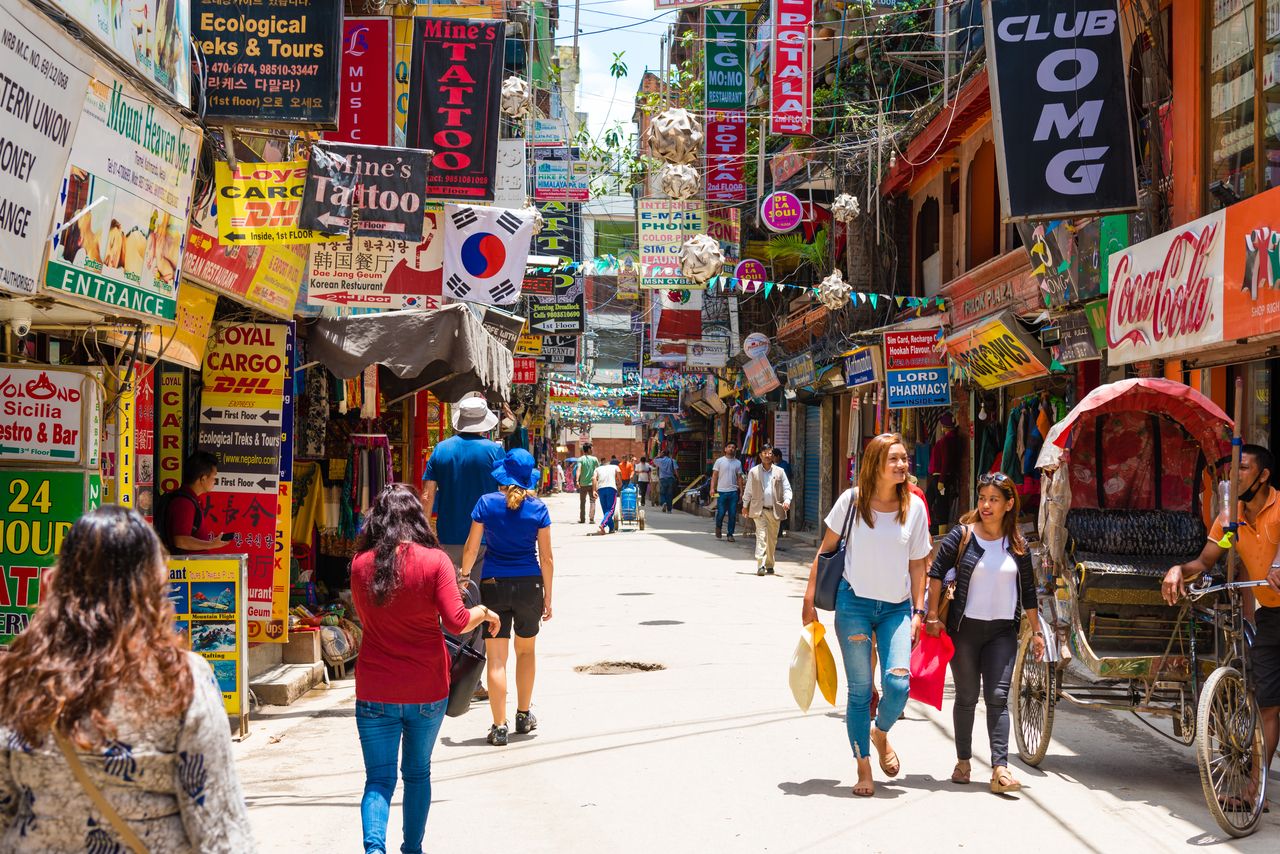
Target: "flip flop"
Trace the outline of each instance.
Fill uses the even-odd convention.
[[[901,772],[901,764],[895,751],[888,745],[886,733],[880,732],[885,739],[886,750],[881,752],[873,736],[872,740],[872,744],[877,748],[879,766],[884,774],[890,778],[895,777]],[[873,727],[873,731],[877,731]]]
[[[971,781],[971,767],[967,763],[957,762],[949,781],[958,784],[969,784]]]
[[[1023,785],[1018,781],[1007,770],[1003,773],[993,775],[990,786],[991,792],[997,794],[1007,794],[1021,791]],[[1009,782],[1001,782],[1006,780]]]

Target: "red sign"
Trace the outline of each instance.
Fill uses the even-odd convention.
[[[935,367],[944,365],[944,357],[937,348],[939,339],[936,330],[912,330],[883,333],[886,362],[885,366],[886,370],[904,370]]]
[[[339,89],[338,130],[323,133],[323,138],[333,141],[378,146],[393,146],[391,108],[394,98],[391,78],[393,37],[390,18],[364,17],[347,17],[344,22]]]
[[[515,358],[513,361],[513,384],[520,385],[533,385],[537,383],[537,360],[534,358]]]
[[[772,69],[771,84],[772,106],[769,132],[784,135],[809,135],[812,131],[811,113],[813,102],[809,32],[813,17],[813,0],[776,0],[772,10],[773,40],[771,49]]]
[[[706,181],[706,196],[707,200],[730,201],[746,201],[747,193],[744,171],[747,140],[745,116],[744,111],[716,111],[708,113],[706,144],[707,176]]]
[[[796,149],[796,143],[793,141],[771,158],[770,165],[773,180],[775,185],[781,184],[801,171],[813,156],[808,152]]]

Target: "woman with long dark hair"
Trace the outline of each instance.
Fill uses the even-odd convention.
[[[356,674],[356,719],[365,765],[366,779],[361,808],[364,849],[368,854],[386,852],[386,830],[403,738],[402,771],[404,786],[402,853],[420,854],[431,800],[430,758],[447,706],[449,690],[449,662],[441,627],[455,634],[465,633],[486,619],[495,631],[499,618],[485,607],[464,608],[452,563],[428,525],[419,495],[405,483],[388,484],[375,499],[356,544],[357,554],[351,565],[352,596],[365,633]]]
[[[972,732],[980,685],[984,695],[992,760],[991,792],[999,794],[1018,791],[1022,786],[1008,770],[1009,713],[1007,704],[1012,671],[1018,647],[1021,616],[1025,614],[1032,632],[1032,652],[1038,660],[1044,656],[1045,642],[1039,626],[1033,567],[1027,543],[1018,529],[1019,497],[1010,478],[1000,472],[980,477],[977,506],[943,539],[929,572],[930,612],[926,617],[925,630],[935,637],[944,629],[936,611],[949,573],[954,570],[955,589],[945,626],[956,647],[951,667],[955,690],[953,718],[958,761],[951,775],[952,783],[970,783]]]
[[[236,852],[256,850],[231,756],[229,730],[221,693],[207,661],[182,647],[175,629],[175,612],[167,597],[168,571],[162,546],[152,527],[136,512],[113,505],[101,507],[80,518],[66,533],[55,568],[40,581],[40,603],[29,624],[0,658],[0,851],[74,851]],[[107,810],[95,805],[96,795],[105,799]]]

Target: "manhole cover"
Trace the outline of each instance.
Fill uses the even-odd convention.
[[[617,661],[606,661],[588,665],[581,665],[574,668],[575,672],[593,675],[614,675],[638,672],[648,672],[665,670],[665,666],[658,663]]]
[[[652,620],[639,623],[639,625],[648,626],[665,626],[680,625],[684,624],[683,621],[673,620]]]

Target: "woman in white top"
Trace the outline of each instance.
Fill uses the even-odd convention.
[[[847,518],[852,520],[844,573],[836,599],[835,626],[842,653],[848,685],[847,731],[857,764],[858,779],[852,793],[870,798],[875,792],[870,761],[870,745],[874,743],[882,771],[890,778],[901,772],[900,763],[886,736],[903,711],[908,698],[910,650],[921,628],[927,559],[932,548],[924,502],[909,491],[909,457],[902,439],[898,434],[883,434],[872,439],[864,451],[857,487],[842,494],[824,520],[827,528],[819,552],[833,552],[839,543]],[[872,635],[878,644],[883,692],[873,728],[870,719],[873,674]],[[815,556],[803,605],[802,622],[806,625],[817,619],[814,603],[818,562]]]
[[[945,626],[956,647],[951,666],[955,686],[954,725],[958,761],[950,779],[961,784],[970,782],[971,739],[980,680],[984,695],[993,771],[990,788],[997,795],[1020,790],[1021,785],[1008,770],[1009,714],[1007,704],[1012,670],[1018,647],[1020,618],[1025,613],[1033,630],[1033,652],[1038,660],[1044,655],[1044,638],[1039,629],[1034,574],[1028,547],[1017,527],[1019,497],[1010,478],[1000,472],[980,477],[977,505],[943,541],[929,571],[930,607],[924,628],[935,637],[944,629],[936,614],[943,586],[953,574],[956,587]]]

